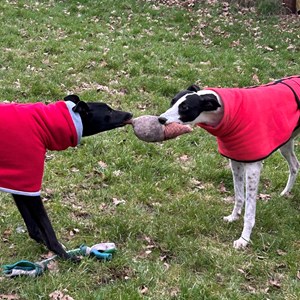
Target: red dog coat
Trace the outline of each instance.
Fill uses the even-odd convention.
[[[218,94],[222,100],[224,108],[224,115],[220,123],[217,127],[212,127],[200,122],[198,125],[217,137],[218,149],[221,154],[236,161],[247,162],[259,161],[267,157],[289,140],[294,130],[299,124],[300,108],[299,104],[300,90],[300,76],[289,77],[266,85],[248,88],[208,88]]]
[[[81,138],[81,134],[78,130],[78,118],[71,108],[74,104],[70,102],[59,101],[53,104],[46,105],[42,103],[28,104],[0,104],[0,134],[1,138],[0,149],[0,190],[11,193],[34,196],[40,194],[46,149],[53,150],[63,150],[67,148],[76,146]]]

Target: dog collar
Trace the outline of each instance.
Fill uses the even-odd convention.
[[[75,107],[75,103],[74,103],[71,101],[67,101],[65,102],[66,104],[68,109],[74,124],[77,134],[77,146],[80,142],[83,134],[83,126],[81,118],[79,113],[73,111],[72,108]]]

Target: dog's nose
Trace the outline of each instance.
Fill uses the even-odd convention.
[[[163,125],[167,122],[167,118],[163,117],[159,117],[158,119],[159,123]]]

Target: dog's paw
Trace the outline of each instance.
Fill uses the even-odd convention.
[[[247,241],[241,237],[242,238],[237,239],[239,240],[234,241],[233,246],[236,249],[242,249],[246,248],[249,243],[248,241]]]
[[[73,263],[80,263],[82,259],[82,257],[78,256],[71,256],[67,259]]]
[[[235,221],[239,219],[239,215],[235,216],[231,214],[230,215],[223,217],[223,220],[230,223]]]
[[[290,194],[290,190],[288,189],[284,189],[280,194],[280,196],[289,196]]]

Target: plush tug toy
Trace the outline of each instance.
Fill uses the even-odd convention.
[[[191,132],[192,128],[189,126],[176,123],[171,123],[166,125],[162,125],[158,120],[157,116],[148,115],[144,115],[130,120],[130,124],[132,124],[135,135],[141,140],[148,142],[161,142],[166,140],[175,138],[180,135]]]

